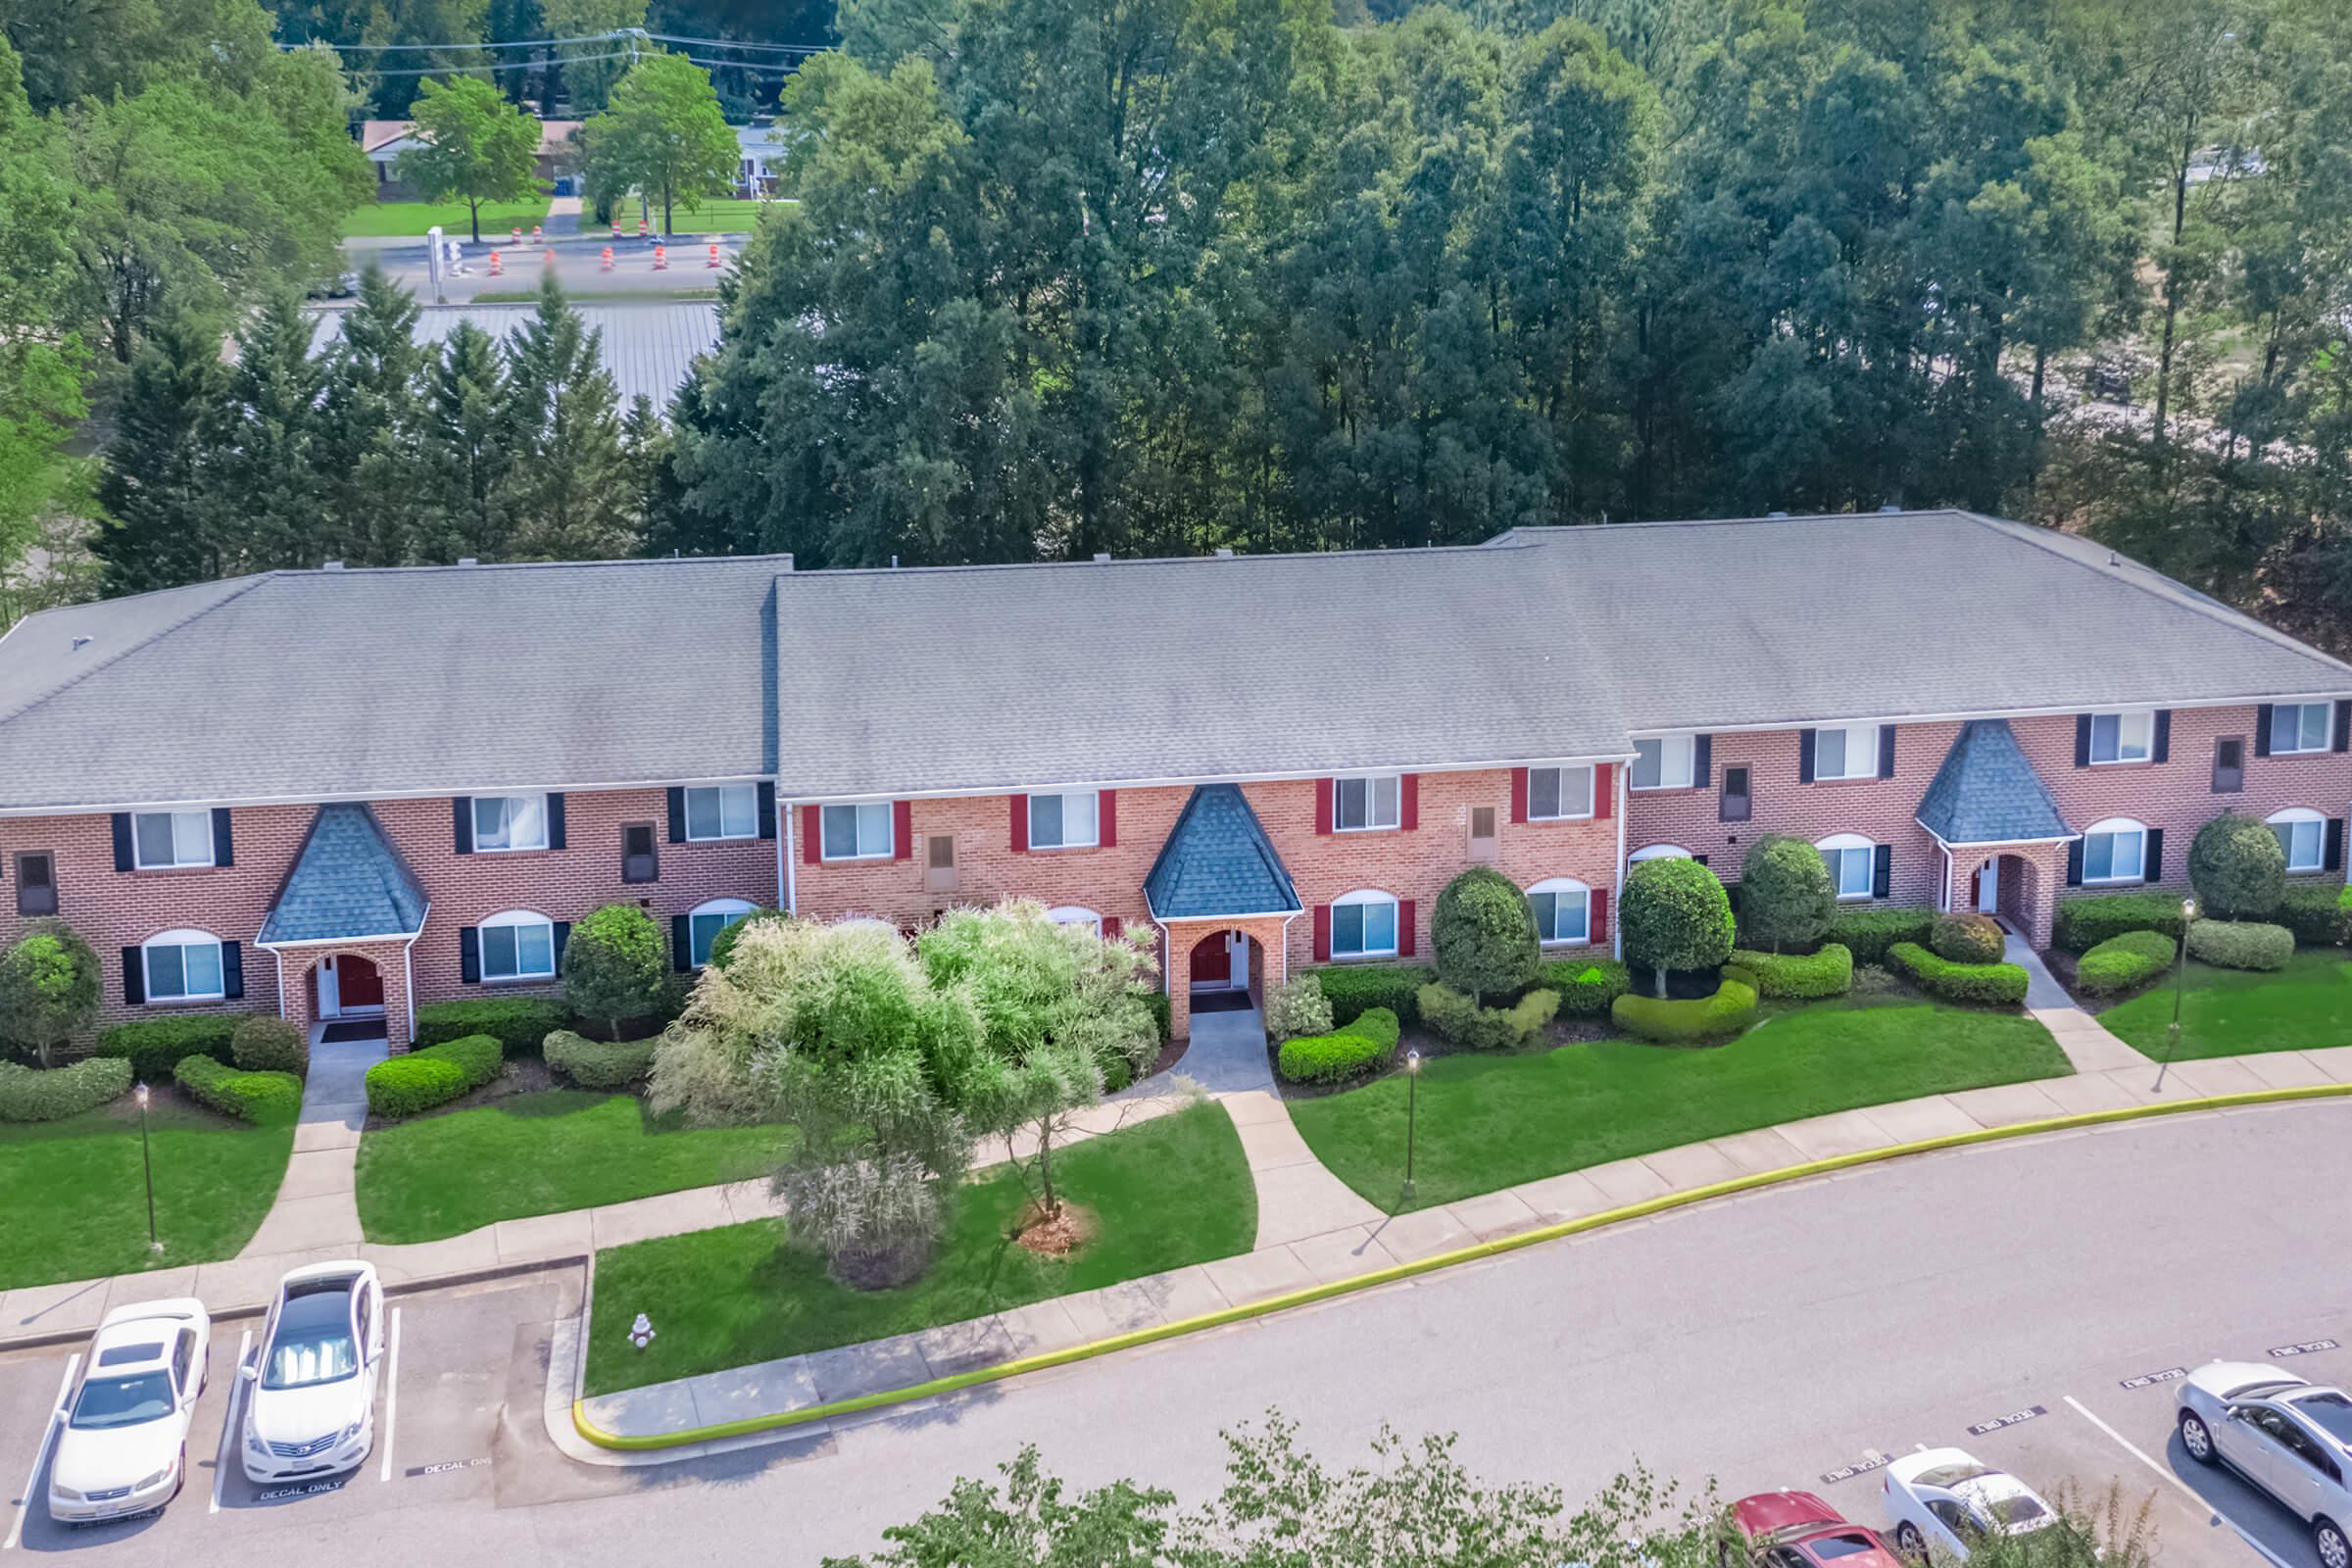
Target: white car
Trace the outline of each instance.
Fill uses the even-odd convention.
[[[346,1471],[364,1462],[372,1446],[373,1404],[384,1337],[380,1287],[372,1265],[354,1259],[309,1265],[285,1274],[268,1314],[257,1357],[239,1369],[249,1392],[241,1446],[243,1470],[255,1484],[284,1483]]]
[[[1944,1447],[1918,1451],[1893,1460],[1885,1471],[1886,1503],[1897,1548],[1916,1561],[1934,1554],[1955,1560],[1967,1558],[1973,1544],[1991,1535],[2026,1535],[2057,1523],[2058,1515],[2045,1500],[2018,1478],[1984,1464],[1960,1448]]]
[[[101,1321],[63,1422],[50,1471],[47,1505],[52,1520],[78,1526],[162,1509],[184,1482],[186,1436],[209,1367],[211,1325],[206,1308],[194,1298],[175,1298],[117,1307]]]
[[[2276,1365],[2215,1361],[2196,1368],[2175,1386],[2179,1432],[2188,1457],[2205,1465],[2225,1463],[2309,1524],[2322,1568],[2352,1568],[2352,1490],[2345,1479],[2352,1466],[2352,1395],[2281,1372]]]

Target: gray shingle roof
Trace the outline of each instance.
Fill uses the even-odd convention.
[[[407,865],[364,803],[332,803],[320,808],[277,900],[262,925],[258,940],[264,945],[416,934],[423,923],[427,902]]]
[[[584,326],[599,333],[602,364],[614,378],[623,408],[638,395],[648,396],[658,409],[665,409],[690,370],[693,359],[715,349],[718,336],[718,308],[715,302],[649,302],[642,304],[573,304]],[[417,342],[438,346],[464,320],[502,340],[534,316],[534,305],[495,305],[428,306],[419,311],[414,336]],[[340,336],[344,310],[313,311],[318,325],[312,352],[321,353]],[[693,261],[690,244],[678,248],[685,261]]]
[[[1227,783],[1196,787],[1143,884],[1152,915],[1162,920],[1298,911],[1302,907],[1289,873],[1240,788]]]
[[[2046,786],[2020,748],[2006,719],[1978,719],[1963,725],[1924,797],[1916,818],[1946,845],[2042,841],[2065,837],[2072,833]]]

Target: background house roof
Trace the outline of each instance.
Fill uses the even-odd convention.
[[[2006,719],[1977,719],[1962,727],[1923,799],[1916,819],[1946,845],[2034,842],[2069,837],[2073,833],[2045,784],[2018,745]]]
[[[262,945],[415,934],[421,929],[428,903],[406,863],[365,804],[344,802],[321,806],[278,897],[259,931]]]
[[[714,349],[719,335],[716,302],[648,303],[618,306],[572,304],[584,327],[598,333],[600,360],[616,384],[623,407],[640,394],[664,411],[688,375],[694,359]],[[534,305],[427,306],[418,311],[413,336],[417,342],[438,347],[463,320],[501,340],[535,317]],[[343,309],[310,312],[318,326],[311,352],[320,355],[341,336]]]

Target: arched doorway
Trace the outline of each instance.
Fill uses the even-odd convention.
[[[321,957],[310,970],[306,981],[312,1017],[323,1023],[356,1018],[381,1018],[385,1010],[385,991],[380,970],[371,959],[353,954],[337,954]]]
[[[1238,930],[1222,929],[1201,937],[1190,950],[1186,972],[1193,1013],[1246,1009],[1254,1005],[1262,994],[1263,951],[1256,939]]]
[[[1967,908],[1998,916],[2013,930],[2030,936],[2034,928],[2032,914],[2036,906],[2039,870],[2030,859],[2015,854],[2005,853],[1986,858],[1972,874]]]

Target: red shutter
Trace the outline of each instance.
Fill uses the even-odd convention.
[[[1103,848],[1113,848],[1116,844],[1116,791],[1104,790],[1099,793],[1099,845]]]
[[[821,858],[821,807],[811,804],[802,807],[803,858],[806,863],[817,863]]]
[[[1102,931],[1104,938],[1110,940],[1116,940],[1123,936],[1123,919],[1115,915],[1104,915],[1102,920]]]
[[[1400,789],[1400,830],[1410,831],[1417,829],[1418,813],[1418,775],[1414,773],[1401,774]]]
[[[1010,848],[1013,853],[1025,853],[1029,850],[1028,827],[1028,808],[1029,797],[1025,795],[1013,795],[1008,798],[1010,805],[1010,821],[1009,838]]]
[[[1398,931],[1399,956],[1412,957],[1417,952],[1415,921],[1416,900],[1401,900],[1398,908]]]
[[[912,854],[911,802],[902,800],[893,803],[894,842],[894,859],[903,860],[910,859]]]
[[[1318,962],[1329,962],[1331,944],[1331,907],[1327,905],[1317,905],[1313,910],[1312,956]]]
[[[1604,888],[1594,888],[1590,895],[1590,941],[1594,945],[1603,945],[1609,942],[1608,916],[1609,912],[1609,891]]]
[[[1511,774],[1510,818],[1513,823],[1526,823],[1529,819],[1529,769],[1525,767],[1514,767]]]
[[[1604,763],[1596,764],[1594,771],[1594,815],[1601,820],[1613,816],[1614,803],[1614,785],[1615,763]]]
[[[1334,784],[1330,777],[1316,779],[1315,832],[1319,835],[1330,835],[1334,829]]]

